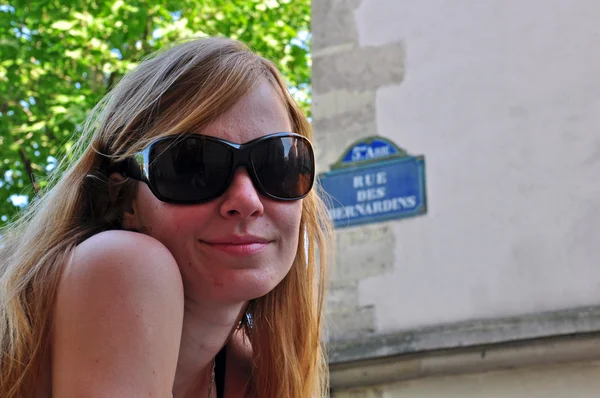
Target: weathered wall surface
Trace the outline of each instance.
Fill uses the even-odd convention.
[[[399,397],[422,398],[535,398],[597,398],[600,390],[600,380],[597,376],[600,371],[600,362],[593,363],[579,363],[544,367],[448,377],[424,379],[367,388],[361,388],[335,393],[335,398],[386,398]]]
[[[337,263],[330,294],[331,334],[337,340],[462,321],[505,317],[600,304],[600,74],[600,5],[594,0],[461,1],[335,0],[313,0],[313,117],[320,171],[326,170],[356,138],[377,134],[387,137],[414,154],[425,154],[427,165],[428,215],[415,218],[339,230]]]
[[[343,0],[339,1],[313,1],[313,126],[315,130],[317,143],[317,163],[320,171],[326,171],[329,164],[335,162],[345,147],[358,138],[378,134],[375,108],[378,89],[390,84],[401,83],[404,75],[404,48],[399,42],[381,46],[359,46],[355,10],[360,5],[360,0]],[[330,320],[330,334],[335,337],[353,337],[374,332],[376,328],[375,309],[373,303],[363,304],[359,296],[359,288],[363,281],[375,276],[388,274],[393,271],[395,263],[395,238],[392,225],[388,224],[375,225],[349,229],[338,235],[338,247],[329,300]]]

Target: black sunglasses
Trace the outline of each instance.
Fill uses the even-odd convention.
[[[238,144],[212,137],[195,134],[175,135],[158,139],[150,144],[147,148],[117,166],[117,170],[124,175],[146,183],[154,195],[161,201],[176,204],[197,204],[212,200],[222,195],[230,185],[236,169],[242,166],[246,168],[257,191],[273,199],[288,201],[301,199],[309,193],[313,185],[315,176],[315,166],[314,153],[310,141],[303,136],[293,133],[275,133],[258,138],[243,144]]]

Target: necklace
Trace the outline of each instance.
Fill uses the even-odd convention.
[[[212,398],[213,387],[215,376],[215,359],[213,359],[212,364],[209,382],[208,397],[208,398]],[[171,397],[174,398],[173,394],[172,393]]]
[[[212,364],[209,383],[208,398],[212,398],[213,386],[215,375],[215,359],[213,359]]]

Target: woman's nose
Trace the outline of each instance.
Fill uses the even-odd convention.
[[[245,167],[240,167],[235,172],[231,184],[223,195],[224,199],[220,207],[221,216],[228,218],[236,217],[245,218],[253,216],[258,216],[262,215],[264,211],[264,207],[260,196],[253,184],[252,180]]]

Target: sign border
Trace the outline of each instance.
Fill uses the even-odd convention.
[[[397,156],[393,158],[387,158],[371,159],[342,167],[326,172],[319,174],[317,179],[321,191],[327,194],[326,203],[335,203],[335,198],[328,193],[322,186],[321,181],[323,178],[327,178],[333,175],[344,174],[348,174],[353,172],[372,169],[376,169],[384,165],[397,164],[404,163],[410,161],[416,161],[418,172],[419,189],[422,194],[422,199],[421,204],[412,211],[400,214],[396,213],[365,218],[353,222],[348,218],[338,221],[333,221],[335,228],[343,228],[400,219],[422,215],[427,213],[427,194],[425,178],[425,159],[424,155],[419,155],[415,156],[409,155]],[[362,140],[356,142],[362,142]]]
[[[373,163],[381,162],[392,159],[402,159],[407,157],[411,157],[406,150],[400,147],[387,138],[377,135],[360,138],[356,140],[349,145],[336,162],[330,165],[330,170],[332,171],[366,165]],[[394,148],[398,153],[384,157],[370,159],[351,162],[344,162],[343,160],[352,149],[359,144],[364,143],[369,144],[376,140],[383,141]]]

